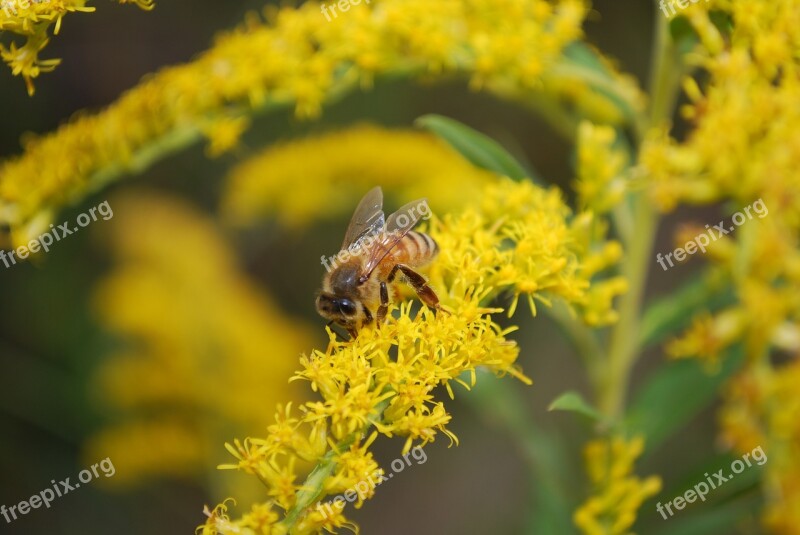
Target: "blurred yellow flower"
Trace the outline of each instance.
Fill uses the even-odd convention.
[[[642,437],[627,439],[617,436],[606,439],[593,440],[586,445],[584,452],[589,478],[595,490],[593,495],[578,508],[574,515],[574,522],[585,535],[631,535],[630,529],[636,520],[637,512],[642,503],[659,492],[662,485],[659,476],[651,476],[645,479],[638,478],[633,471],[634,463],[644,450],[644,441]]]
[[[480,194],[484,186],[494,179],[494,175],[476,168],[443,142],[429,134],[408,130],[392,130],[366,124],[335,132],[275,145],[255,155],[233,169],[226,179],[221,211],[225,220],[236,225],[250,225],[266,215],[290,227],[309,224],[320,219],[344,215],[367,189],[378,183],[405,202],[424,197],[439,211],[463,205]]]
[[[229,247],[215,229],[213,223],[185,203],[150,193],[124,196],[114,201],[115,213],[106,242],[117,262],[111,274],[98,286],[94,298],[98,318],[106,328],[127,342],[97,371],[95,395],[116,415],[115,423],[97,433],[86,446],[85,457],[111,456],[118,468],[117,476],[108,482],[125,485],[152,476],[205,477],[218,462],[217,445],[232,433],[256,433],[268,424],[264,409],[280,400],[300,399],[288,382],[295,365],[294,355],[310,346],[314,337],[297,320],[291,318],[240,274]]]
[[[242,134],[248,129],[250,122],[247,117],[222,117],[207,124],[202,125],[201,129],[203,133],[208,139],[209,143],[206,149],[206,155],[211,158],[215,158],[238,147]]]
[[[779,364],[770,356],[775,350],[798,354],[800,343],[800,178],[800,137],[796,134],[800,128],[800,35],[796,30],[800,21],[800,3],[796,0],[747,1],[711,0],[690,5],[683,13],[701,40],[690,59],[708,75],[702,88],[699,82],[706,76],[687,77],[683,86],[689,102],[681,112],[694,125],[682,143],[670,138],[662,128],[651,131],[642,148],[641,161],[646,172],[651,198],[664,210],[671,210],[679,203],[703,204],[727,201],[732,211],[749,205],[758,198],[768,210],[763,220],[751,221],[708,251],[713,271],[732,285],[738,302],[714,313],[697,316],[688,330],[668,345],[668,352],[677,357],[698,356],[714,364],[721,351],[741,341],[748,360],[745,369],[729,388],[722,411],[723,433],[739,451],[760,435],[758,444],[771,453],[765,495],[768,504],[764,519],[770,531],[780,534],[798,533],[798,486],[800,467],[794,460],[798,457],[780,434],[787,429],[775,427],[775,419],[798,404],[799,390],[783,386],[783,378],[796,376],[796,364]],[[729,23],[720,26],[711,19],[712,10],[729,17]]]
[[[763,513],[764,524],[773,533],[784,535],[800,535],[800,427],[797,416],[800,411],[800,398],[797,387],[800,381],[800,363],[794,360],[788,364],[776,369],[762,362],[754,363],[741,372],[726,388],[723,398],[725,403],[720,413],[722,437],[734,451],[741,453],[760,447],[769,454],[769,460],[764,465],[765,475],[763,479],[764,495],[766,503]]]
[[[324,105],[359,87],[368,87],[375,76],[463,76],[471,79],[474,87],[482,87],[505,98],[530,100],[529,95],[538,91],[548,104],[541,108],[552,109],[549,99],[564,100],[573,107],[592,100],[591,108],[597,108],[598,99],[613,107],[613,102],[601,92],[591,90],[586,73],[571,64],[566,69],[555,69],[566,46],[582,35],[581,25],[588,8],[583,0],[439,0],[435,4],[422,0],[376,0],[328,23],[315,2],[306,2],[296,8],[266,9],[267,24],[252,15],[238,28],[218,37],[213,47],[190,63],[167,68],[147,78],[99,114],[80,114],[49,135],[25,138],[23,155],[0,163],[0,222],[11,226],[14,243],[23,244],[40,233],[56,210],[124,173],[141,171],[158,158],[198,140],[202,133],[220,120],[233,114],[249,115],[281,106],[294,106],[298,117],[317,117]],[[231,147],[241,129],[213,128],[211,155]],[[635,85],[622,76],[605,81],[638,108],[642,99]]]
[[[705,360],[709,366],[709,371],[718,371],[719,358],[724,350],[730,347],[740,338],[743,325],[745,321],[742,310],[737,307],[714,315],[704,313],[693,318],[691,326],[679,337],[670,341],[666,347],[667,354],[675,358],[699,358]]]
[[[590,209],[599,214],[607,213],[622,201],[629,187],[622,173],[629,165],[626,151],[614,146],[618,142],[615,130],[612,126],[599,126],[584,120],[578,127],[578,159],[577,166],[578,178],[573,187],[578,195],[578,206],[583,209]]]

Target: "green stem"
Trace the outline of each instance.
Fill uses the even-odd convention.
[[[375,422],[379,421],[383,412],[390,403],[388,399],[379,403],[373,411],[369,419],[369,423],[359,432],[351,434],[338,443],[320,459],[315,467],[306,479],[296,497],[295,504],[288,512],[281,525],[289,533],[299,519],[311,505],[323,495],[323,483],[333,472],[337,465],[337,456],[350,447],[360,437],[365,435]]]
[[[297,492],[295,504],[292,509],[288,512],[282,524],[286,529],[286,533],[290,533],[290,531],[299,518],[323,493],[323,486],[324,482],[333,472],[337,464],[336,457],[351,446],[355,442],[356,434],[349,436],[337,444],[335,448],[327,452],[320,460],[304,482],[301,490]]]
[[[612,332],[607,365],[603,376],[597,385],[598,407],[612,424],[620,417],[626,399],[631,371],[641,350],[639,331],[641,326],[643,296],[658,222],[658,217],[650,204],[646,192],[640,191],[633,198],[633,233],[629,241],[623,272],[629,283],[629,291],[621,299],[619,312],[620,318]],[[656,30],[649,90],[652,98],[647,127],[639,133],[639,143],[648,129],[659,126],[669,121],[676,102],[680,81],[684,73],[680,55],[675,47],[669,32],[669,24],[657,11],[655,24]]]
[[[649,91],[652,96],[649,118],[647,129],[660,125],[671,120],[673,111],[676,104],[682,79],[687,72],[687,67],[682,60],[682,56],[670,34],[669,23],[660,13],[656,13],[656,34],[654,48],[652,52],[652,67],[649,84]]]
[[[641,192],[635,200],[634,228],[635,232],[630,243],[623,270],[629,284],[629,291],[622,297],[619,312],[620,318],[612,333],[608,362],[600,385],[598,405],[600,410],[612,423],[619,417],[627,393],[630,371],[639,352],[638,334],[641,320],[641,305],[652,248],[653,239],[657,225],[657,217],[647,201],[645,194]]]

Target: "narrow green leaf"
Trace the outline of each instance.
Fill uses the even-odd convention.
[[[695,360],[684,360],[665,363],[655,372],[649,378],[636,394],[628,412],[627,424],[630,429],[647,437],[648,451],[652,452],[655,447],[707,406],[713,401],[721,385],[739,369],[744,359],[743,350],[737,346],[722,361],[720,371],[711,374],[703,364]]]
[[[603,73],[608,76],[606,67],[596,52],[588,45],[579,41],[568,44],[563,52],[564,56],[577,63],[584,66]]]
[[[737,532],[736,528],[744,519],[755,516],[759,508],[759,501],[756,497],[750,496],[725,504],[707,508],[694,514],[675,515],[671,517],[667,515],[666,521],[654,508],[651,513],[657,518],[653,523],[658,527],[644,531],[652,535],[705,535],[728,534]]]
[[[669,28],[670,34],[677,50],[682,54],[689,53],[699,41],[699,36],[694,28],[685,17],[675,17],[670,21]]]
[[[548,411],[556,410],[560,410],[576,412],[598,421],[602,418],[598,411],[592,407],[589,403],[584,400],[580,393],[573,391],[568,391],[562,394],[549,405]]]
[[[580,42],[572,42],[563,51],[564,59],[554,66],[553,72],[568,79],[573,78],[588,84],[592,89],[606,97],[621,111],[632,125],[638,124],[640,111],[636,109],[634,103],[630,101],[625,89],[621,87],[615,75],[601,59],[600,55],[587,44]]]
[[[712,311],[720,308],[733,301],[733,297],[729,290],[721,285],[715,284],[706,275],[692,279],[676,291],[671,291],[669,295],[656,301],[648,307],[642,319],[639,343],[641,347],[646,347],[660,343],[670,334],[676,334],[688,325],[697,312],[704,310]]]
[[[706,474],[712,474],[722,469],[728,480],[717,488],[710,490],[706,498],[708,502],[715,504],[730,501],[740,495],[758,488],[763,475],[763,465],[759,465],[755,459],[750,461],[752,466],[747,466],[740,474],[733,474],[730,468],[732,463],[741,457],[726,453],[709,455],[701,461],[695,463],[683,473],[672,485],[661,492],[659,496],[670,500],[675,497],[683,494],[697,484],[706,480]],[[694,509],[690,507],[687,511]]]
[[[533,179],[532,173],[528,171],[497,142],[485,135],[457,121],[440,115],[430,114],[418,118],[415,122],[416,126],[430,131],[448,143],[465,158],[473,164],[484,169],[518,180],[530,177]]]

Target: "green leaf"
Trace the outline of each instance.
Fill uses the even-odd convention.
[[[707,455],[703,460],[694,463],[692,467],[684,471],[676,481],[668,488],[662,491],[660,495],[667,499],[684,494],[687,490],[691,489],[697,484],[706,480],[707,474],[723,469],[725,475],[729,480],[715,489],[711,489],[706,497],[707,501],[713,504],[721,503],[732,500],[741,495],[757,489],[763,476],[763,464],[759,465],[754,459],[750,461],[752,466],[746,466],[742,472],[734,475],[730,469],[732,462],[742,458],[729,453]]]
[[[715,310],[733,302],[733,297],[728,288],[712,282],[708,276],[701,276],[691,280],[676,291],[672,291],[667,296],[656,301],[648,307],[641,322],[640,339],[639,343],[641,347],[646,347],[660,343],[670,334],[675,334],[689,325],[696,313],[702,310]]]
[[[694,28],[685,17],[674,17],[669,24],[669,31],[676,48],[682,54],[690,52],[692,46],[696,45],[699,41],[698,36]]]
[[[722,359],[721,369],[713,374],[709,372],[704,364],[696,360],[680,360],[666,363],[659,368],[636,393],[627,415],[627,425],[634,432],[647,436],[648,451],[652,452],[656,446],[691,419],[713,401],[721,385],[739,369],[744,360],[744,352],[738,346]]]
[[[470,162],[478,167],[509,177],[515,180],[521,180],[529,177],[533,179],[533,173],[525,170],[523,166],[498,143],[487,136],[455,120],[439,115],[431,114],[420,117],[415,121],[415,125],[430,131],[445,141]]]
[[[651,535],[696,535],[727,534],[737,532],[736,527],[746,518],[755,516],[759,508],[759,500],[755,497],[747,497],[722,505],[717,505],[713,507],[706,506],[700,513],[668,516],[666,522],[659,513],[653,511],[653,515],[657,517],[656,528],[645,531]],[[685,511],[678,511],[678,513],[685,513]]]
[[[589,403],[584,400],[580,393],[573,391],[568,391],[562,394],[549,405],[548,411],[560,410],[576,412],[584,415],[594,420],[601,420],[602,417],[597,410],[592,407]]]
[[[564,56],[574,62],[602,73],[610,77],[606,67],[596,52],[591,47],[584,43],[576,41],[568,45],[564,50]]]
[[[602,60],[599,54],[587,44],[580,42],[572,42],[563,51],[564,59],[555,65],[551,73],[567,79],[572,78],[588,84],[593,90],[609,99],[623,114],[632,126],[641,120],[640,111],[636,109],[634,103],[628,100],[625,88],[620,87],[618,79],[615,75]]]

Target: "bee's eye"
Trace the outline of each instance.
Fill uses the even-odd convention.
[[[341,312],[345,315],[350,316],[356,314],[356,306],[351,300],[347,299],[340,299],[338,302],[338,307]]]

